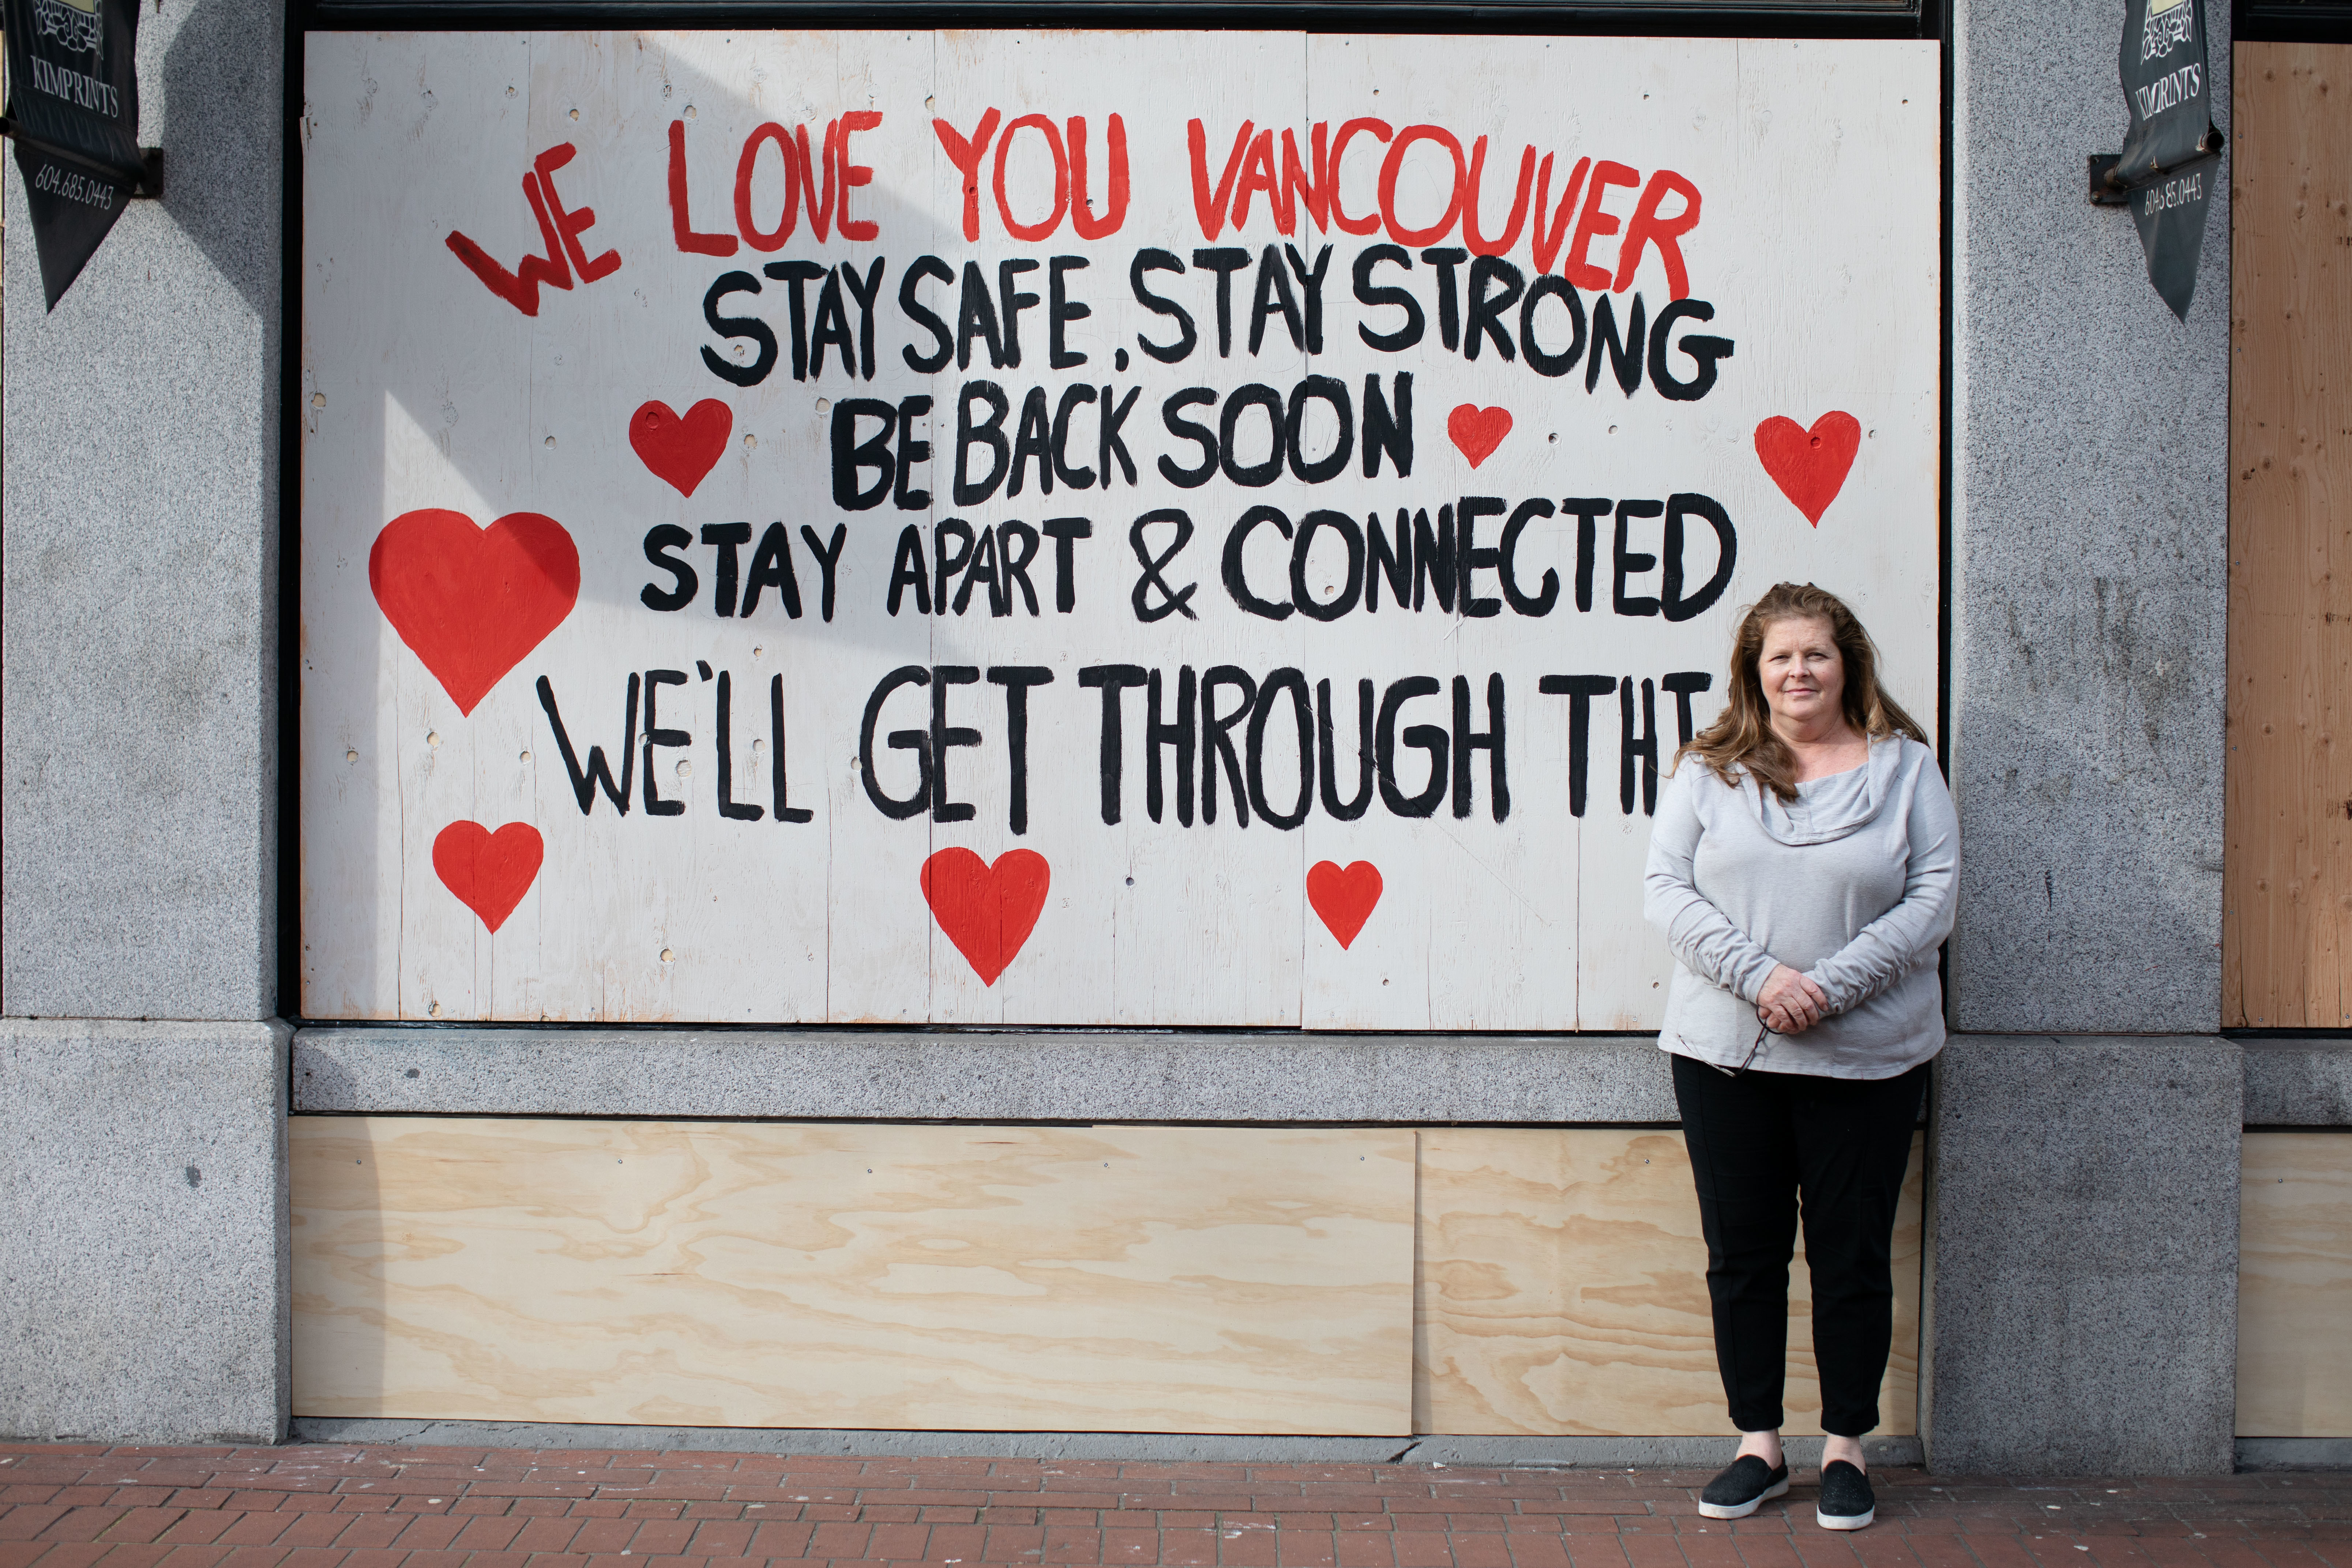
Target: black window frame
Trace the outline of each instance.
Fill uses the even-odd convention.
[[[1425,32],[1524,35],[1896,38],[1941,40],[1948,0],[1614,0],[1611,3],[1546,0],[295,0],[289,33],[333,30],[461,30],[540,27],[966,26],[1265,29],[1383,34]]]
[[[2232,41],[2294,42],[2352,44],[2352,0],[2234,0],[2232,16]]]

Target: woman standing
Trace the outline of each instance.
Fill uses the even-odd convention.
[[[1873,642],[1843,603],[1820,587],[1780,584],[1748,611],[1735,636],[1727,712],[1683,748],[1658,807],[1645,879],[1645,917],[1664,932],[1677,961],[1659,1042],[1669,1053],[1706,1241],[1715,1342],[1733,1424],[1745,1435],[1736,1460],[1702,1491],[1702,1514],[1737,1520],[1789,1489],[1780,1443],[1789,1267],[1801,1205],[1826,1440],[1816,1519],[1825,1529],[1863,1529],[1875,1517],[1860,1438],[1874,1427],[1892,1324],[1891,1234],[1929,1064],[1945,1041],[1937,952],[1952,926],[1958,833],[1949,794],[1920,728],[1880,687]]]

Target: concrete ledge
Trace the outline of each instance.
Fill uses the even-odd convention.
[[[765,1031],[582,1030],[517,1026],[472,1028],[334,1027],[301,1029],[293,1039],[293,1108],[296,1112],[705,1118],[1009,1120],[1013,1121],[1674,1123],[1677,1119],[1666,1059],[1651,1037],[1342,1037],[1287,1034],[901,1033],[819,1029]]]
[[[283,1025],[58,1022],[0,1020],[0,1104],[7,1108],[0,1156],[0,1436],[35,1439],[176,1444],[270,1443],[283,1435],[288,1413],[289,1319],[284,1123],[289,1031]]]
[[[2288,1470],[2352,1470],[2352,1438],[2260,1437],[2238,1439],[2235,1446],[2237,1467],[2241,1471]]]
[[[2244,1120],[2248,1126],[2352,1126],[2352,1040],[2244,1042]]]
[[[1174,1462],[1398,1462],[1486,1467],[1712,1468],[1730,1462],[1738,1437],[1580,1436],[1558,1437],[1449,1436],[1359,1437],[1177,1434],[793,1429],[324,1418],[302,1417],[293,1423],[293,1438],[302,1442],[567,1450],[608,1449],[925,1458],[1044,1458]],[[1875,1465],[1918,1465],[1922,1450],[1917,1437],[1870,1437],[1864,1454]],[[1794,1437],[1785,1444],[1793,1468],[1817,1467],[1822,1438]]]
[[[294,1037],[293,1110],[299,1113],[367,1113],[985,1120],[1459,1121],[1672,1123],[1677,1120],[1667,1068],[1650,1037],[1341,1037],[1293,1034],[912,1033],[815,1029],[751,1031],[583,1030],[517,1026],[472,1028],[313,1027]],[[2242,1045],[2244,1121],[2248,1126],[2352,1126],[2352,1041],[2250,1041]]]

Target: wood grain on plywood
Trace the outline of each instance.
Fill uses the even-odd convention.
[[[834,1427],[1403,1434],[1410,1419],[1413,1139],[1412,1131],[295,1118],[290,1124],[294,1262],[294,1411],[312,1415]]]
[[[2230,1026],[2340,1027],[2352,1019],[2352,47],[2248,42],[2237,49],[2233,164],[2232,316],[2223,1022]]]
[[[2327,1131],[2248,1134],[2243,1141],[2242,1164],[2237,1433],[2245,1436],[2352,1437],[2352,1133]]]
[[[1421,1132],[1420,1223],[1415,1317],[1414,1429],[1446,1434],[1601,1435],[1713,1435],[1728,1431],[1716,1362],[1705,1276],[1706,1258],[1684,1142],[1678,1131],[1438,1129]],[[1881,1394],[1882,1434],[1916,1432],[1923,1155],[1916,1141],[1895,1235],[1895,1348]],[[1811,1342],[1810,1289],[1801,1247],[1791,1272],[1788,1432],[1817,1434],[1820,1402]]]

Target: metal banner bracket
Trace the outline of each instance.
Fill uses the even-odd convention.
[[[2092,205],[2105,206],[2128,206],[2133,187],[2116,177],[2116,171],[2120,160],[2120,154],[2094,154],[2087,157],[2088,198]],[[2223,133],[2210,124],[2198,144],[2198,155],[2205,156],[2219,153],[2226,142]],[[2162,180],[2175,171],[2158,168],[2138,184],[2143,185]]]

